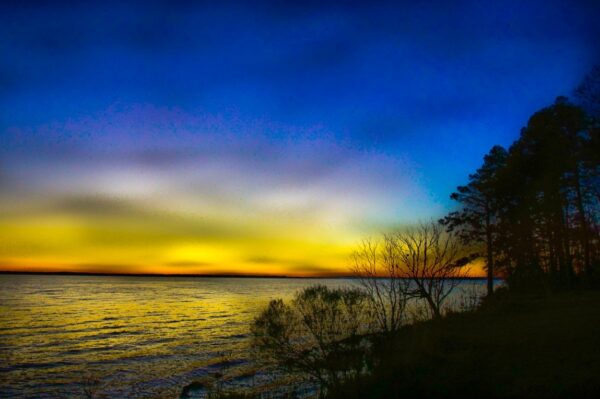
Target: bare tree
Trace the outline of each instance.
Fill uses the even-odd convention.
[[[404,324],[406,317],[406,306],[410,296],[410,281],[403,277],[400,248],[396,244],[395,235],[384,235],[380,242],[369,239],[363,241],[357,250],[353,253],[351,269],[358,278],[359,283],[370,299],[375,317],[380,330],[390,333],[397,331]]]
[[[399,232],[394,235],[394,245],[397,249],[402,267],[403,277],[410,280],[414,284],[413,291],[416,296],[425,300],[429,307],[434,318],[441,317],[444,302],[455,288],[468,274],[467,265],[471,259],[463,256],[463,248],[457,236],[452,233],[446,232],[442,225],[433,221],[429,221]]]

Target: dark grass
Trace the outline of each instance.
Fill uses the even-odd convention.
[[[522,296],[500,292],[497,299],[484,304],[477,312],[450,315],[441,320],[426,322],[405,328],[394,338],[380,338],[373,357],[374,373],[348,382],[328,393],[329,398],[559,398],[600,397],[600,292],[572,292],[549,296]]]

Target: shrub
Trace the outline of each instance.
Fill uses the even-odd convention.
[[[364,338],[365,334],[371,333],[374,326],[370,298],[362,290],[355,288],[341,288],[331,289],[321,284],[301,290],[288,305],[281,300],[272,300],[269,304],[255,320],[252,329],[255,346],[263,357],[275,362],[289,371],[300,372],[316,379],[323,389],[338,384],[345,378],[363,373],[365,366],[365,360],[368,344]]]

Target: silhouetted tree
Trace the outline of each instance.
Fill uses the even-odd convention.
[[[330,386],[339,384],[342,379],[348,376],[354,376],[362,371],[365,363],[365,351],[362,347],[364,334],[372,332],[373,326],[369,298],[362,290],[354,288],[344,288],[330,289],[325,286],[319,285],[304,289],[298,293],[289,305],[280,300],[272,300],[267,307],[255,320],[252,328],[255,346],[265,356],[288,370],[302,372],[316,379],[325,390]]]
[[[532,115],[520,138],[511,148],[508,162],[512,169],[512,178],[518,175],[520,185],[514,187],[512,191],[522,191],[514,196],[519,200],[510,204],[518,218],[513,221],[513,229],[522,226],[529,231],[518,232],[518,239],[530,247],[519,249],[528,254],[524,259],[531,264],[536,264],[543,271],[550,274],[553,283],[564,286],[571,285],[577,272],[590,270],[591,264],[591,251],[589,218],[586,210],[588,170],[585,164],[584,150],[589,142],[585,115],[582,109],[568,102],[566,98],[560,96],[554,104]]]
[[[578,102],[586,112],[597,120],[600,116],[600,65],[596,65],[592,69],[584,78],[575,91],[575,95],[578,100]]]
[[[598,219],[600,204],[600,152],[597,121],[580,107],[571,103],[564,97],[559,97],[554,104],[535,113],[522,130],[519,139],[514,142],[507,152],[500,147],[494,147],[484,159],[484,164],[469,179],[468,185],[458,187],[451,197],[462,206],[442,220],[448,230],[456,232],[464,242],[485,247],[488,272],[488,293],[492,292],[492,280],[495,268],[499,267],[513,288],[540,286],[570,287],[582,280],[592,281],[593,270],[597,269],[600,257]],[[585,88],[579,90],[591,103],[598,98],[590,87],[598,87],[596,75],[596,84],[588,76]]]
[[[502,146],[494,146],[484,158],[484,164],[473,174],[469,176],[469,183],[464,186],[458,186],[456,192],[452,193],[450,197],[462,206],[459,210],[452,212],[441,221],[450,232],[456,232],[466,245],[473,245],[477,248],[484,247],[487,273],[487,292],[488,296],[493,294],[495,249],[494,244],[497,239],[497,227],[499,208],[497,190],[497,181],[498,171],[505,166],[508,153]],[[473,256],[479,255],[476,251]]]
[[[395,234],[394,244],[398,250],[402,271],[405,278],[411,281],[413,285],[413,295],[426,301],[434,318],[441,317],[444,302],[455,288],[468,274],[467,265],[471,259],[464,256],[464,249],[457,235],[450,232],[446,232],[441,224],[431,221],[407,228]]]
[[[411,296],[410,280],[406,279],[406,274],[402,264],[401,251],[394,235],[384,235],[381,241],[364,240],[352,256],[352,264],[351,268],[372,303],[373,312],[380,330],[390,333],[398,331],[405,321],[406,306]]]
[[[577,101],[586,113],[587,121],[586,141],[581,150],[582,169],[585,173],[581,176],[584,189],[583,196],[588,195],[587,204],[588,208],[587,235],[586,252],[589,257],[588,266],[586,275],[589,281],[598,283],[600,279],[600,256],[599,229],[600,183],[600,65],[597,65],[587,74],[575,92]]]

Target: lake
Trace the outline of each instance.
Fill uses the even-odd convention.
[[[0,275],[0,396],[4,398],[35,398],[84,397],[83,387],[92,379],[99,379],[99,391],[107,398],[150,398],[177,397],[184,385],[217,369],[225,358],[237,368],[249,363],[248,347],[250,322],[261,308],[272,298],[289,298],[301,288],[318,283],[333,286],[353,284],[349,279],[221,278],[31,275]]]

